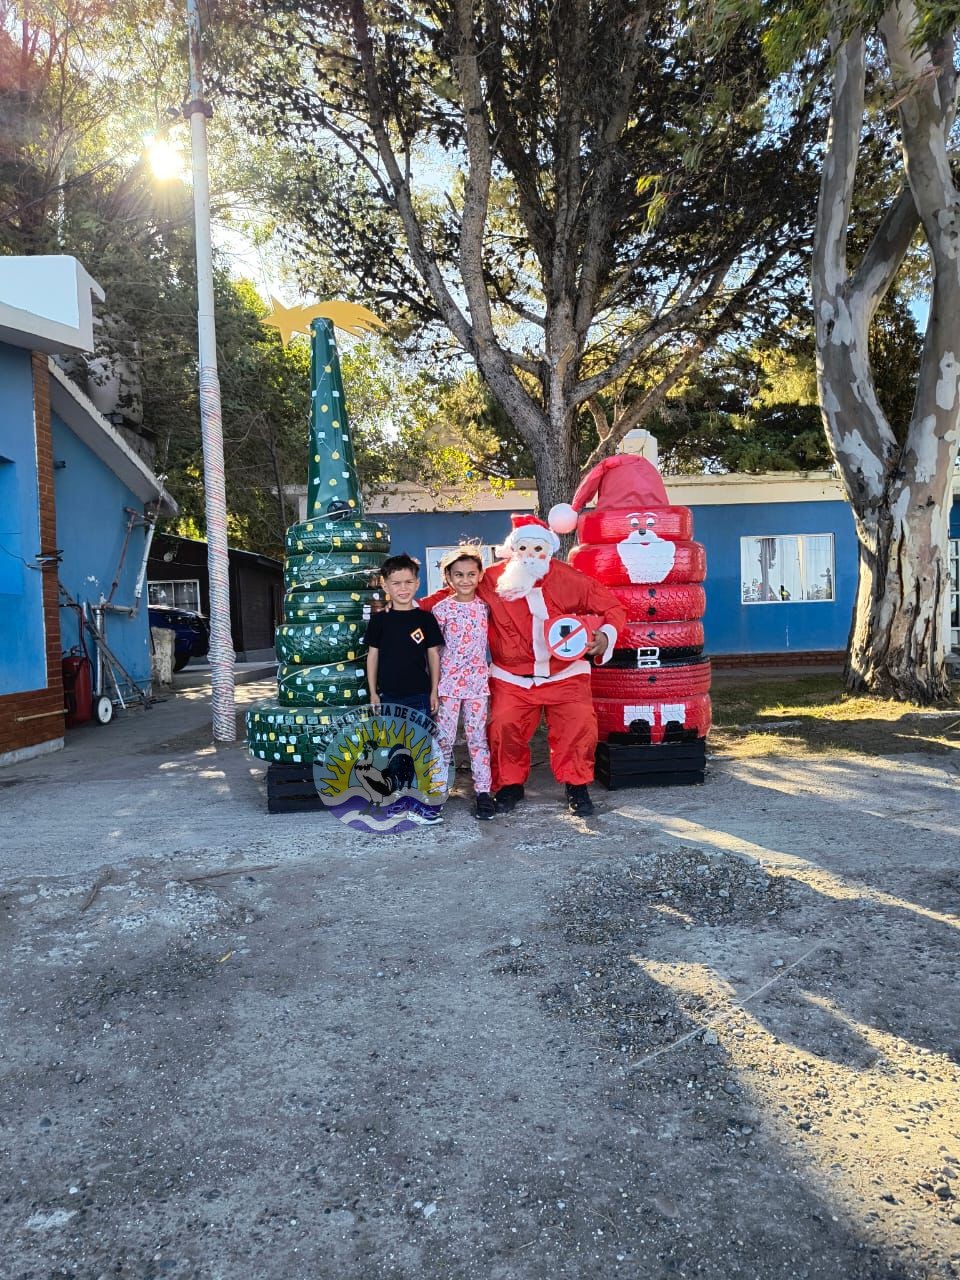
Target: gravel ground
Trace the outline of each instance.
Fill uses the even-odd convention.
[[[355,1280],[498,1280],[597,1277],[836,1277],[881,1280],[960,1276],[960,1003],[957,999],[960,857],[957,763],[953,756],[714,759],[705,787],[604,794],[586,823],[561,812],[556,784],[538,767],[527,802],[509,818],[478,825],[455,795],[442,828],[366,840],[321,815],[266,815],[262,771],[237,747],[206,747],[204,690],[192,689],[145,716],[71,739],[67,752],[0,772],[0,943],[8,963],[0,1001],[0,1147],[6,1175],[0,1205],[3,1280]],[[266,686],[248,685],[241,700],[262,698]]]

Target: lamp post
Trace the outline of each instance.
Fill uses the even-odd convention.
[[[230,742],[236,739],[234,657],[231,634],[224,464],[220,387],[217,367],[206,124],[213,111],[203,98],[200,15],[197,0],[187,0],[189,59],[189,100],[183,109],[191,130],[198,306],[199,388],[203,456],[210,608],[210,661],[212,676],[213,733],[215,741]]]

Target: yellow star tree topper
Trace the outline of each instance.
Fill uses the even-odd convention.
[[[288,307],[272,296],[273,311],[263,319],[263,323],[277,329],[280,333],[283,344],[287,345],[295,333],[309,333],[310,320],[320,317],[330,320],[336,327],[357,336],[387,327],[373,312],[361,305],[345,301],[333,300],[321,303]]]

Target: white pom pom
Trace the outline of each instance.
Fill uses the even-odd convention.
[[[553,506],[548,513],[548,525],[556,534],[565,534],[574,532],[577,528],[578,518],[578,513],[573,506],[568,503],[561,503]]]

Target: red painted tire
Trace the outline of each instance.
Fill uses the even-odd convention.
[[[702,617],[706,606],[705,588],[695,584],[650,584],[644,585],[632,584],[628,586],[610,586],[611,593],[625,605],[629,622],[660,622],[694,620]]]
[[[698,694],[687,697],[668,700],[617,700],[609,699],[595,700],[594,704],[597,716],[600,740],[606,740],[611,733],[628,731],[635,720],[649,720],[648,716],[652,714],[651,741],[656,743],[663,741],[665,731],[664,714],[668,721],[677,720],[682,710],[684,729],[695,731],[698,737],[706,737],[711,725],[711,702],[708,694]]]
[[[606,585],[630,585],[632,581],[616,545],[575,546],[569,554],[569,563],[578,570]],[[670,543],[665,541],[659,546],[674,548],[674,558],[672,566],[664,574],[646,581],[670,583],[700,582],[704,579],[706,571],[706,558],[703,546],[696,542],[682,542]],[[647,572],[662,572],[655,568],[656,560]],[[643,581],[639,580],[632,585],[643,585]]]
[[[704,643],[704,633],[702,621],[677,621],[675,622],[631,622],[620,632],[616,644],[616,649],[637,649],[653,647],[662,649],[702,647]]]
[[[690,508],[679,506],[664,507],[588,509],[580,515],[577,528],[577,539],[580,544],[586,545],[616,543],[627,537],[635,526],[642,530],[646,525],[646,517],[653,517],[653,529],[660,538],[676,541],[690,540],[693,532],[693,516]],[[631,524],[631,519],[640,521],[638,525]]]
[[[651,699],[668,700],[706,692],[710,689],[711,665],[708,658],[694,663],[683,663],[636,669],[594,667],[591,674],[592,690],[595,699],[642,701]]]

